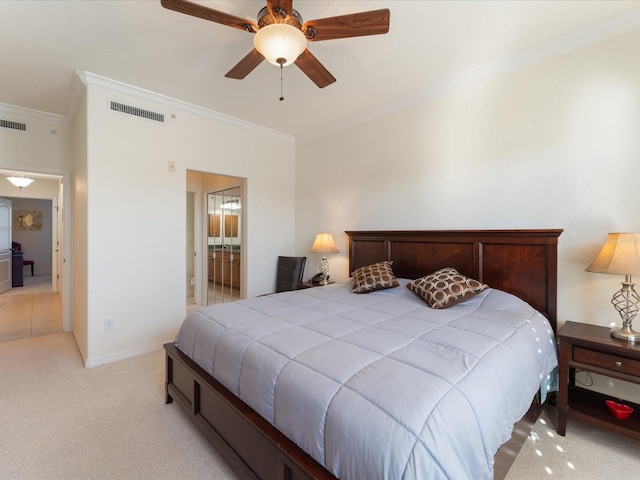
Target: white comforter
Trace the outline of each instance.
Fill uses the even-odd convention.
[[[333,285],[254,298],[207,307],[188,315],[176,339],[175,345],[340,479],[437,479],[468,479],[493,478],[493,457],[501,444],[509,438],[515,422],[526,412],[542,380],[557,364],[555,343],[552,330],[545,317],[514,296],[492,289],[446,310],[434,310],[406,288],[404,279],[400,287],[366,294],[351,294],[348,282]]]

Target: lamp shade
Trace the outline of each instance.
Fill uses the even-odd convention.
[[[306,48],[307,41],[305,36],[300,29],[288,24],[282,23],[274,23],[260,28],[254,37],[254,45],[258,52],[263,55],[268,62],[277,66],[287,66],[294,62]]]
[[[590,272],[624,275],[640,275],[640,233],[609,233],[605,242],[598,254],[586,270]]]
[[[339,252],[330,233],[318,233],[316,236],[312,246],[309,253],[320,253],[324,254],[329,253],[339,253]]]

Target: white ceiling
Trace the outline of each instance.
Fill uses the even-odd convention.
[[[640,1],[419,1],[330,1],[294,0],[294,7],[307,20],[388,7],[391,12],[389,34],[311,43],[308,48],[338,80],[324,89],[319,89],[295,66],[284,68],[284,101],[280,103],[280,70],[265,61],[243,80],[226,79],[223,75],[253,48],[252,34],[161,8],[160,0],[76,1],[4,1],[0,2],[0,102],[66,116],[74,71],[86,71],[200,106],[298,137],[349,121],[376,109],[410,100],[425,91],[495,64],[506,65],[562,51],[563,46],[583,44],[624,29],[640,29]],[[260,0],[198,2],[218,10],[253,20],[266,1]]]

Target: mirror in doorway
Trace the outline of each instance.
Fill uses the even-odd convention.
[[[209,193],[207,197],[208,225],[208,236],[207,240],[208,254],[208,304],[219,303],[240,299],[242,248],[241,241],[242,187],[234,187]]]

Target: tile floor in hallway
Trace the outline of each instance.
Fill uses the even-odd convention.
[[[24,286],[12,288],[9,292],[0,295],[0,342],[61,332],[62,328],[62,304],[59,292],[51,291],[51,275],[37,275],[33,277],[26,275],[24,279]]]

